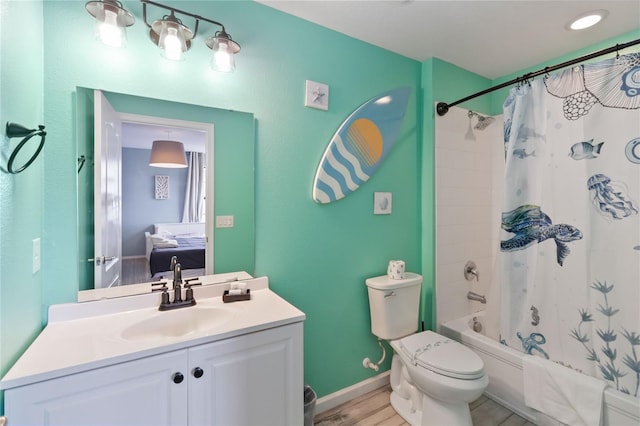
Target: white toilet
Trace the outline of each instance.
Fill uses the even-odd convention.
[[[422,278],[419,274],[406,273],[404,279],[392,279],[385,275],[367,279],[372,329],[374,335],[389,342],[394,351],[391,370],[391,405],[411,426],[424,425],[472,425],[469,407],[469,403],[481,396],[489,383],[481,358],[470,349],[455,341],[430,331],[417,332],[420,294]]]

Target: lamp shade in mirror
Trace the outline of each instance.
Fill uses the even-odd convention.
[[[186,168],[187,166],[186,158],[183,143],[178,141],[164,140],[153,140],[150,158],[149,165],[153,167],[174,168]]]

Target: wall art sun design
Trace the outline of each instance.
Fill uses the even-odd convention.
[[[313,184],[312,197],[314,201],[321,204],[330,203],[341,199],[357,189],[369,179],[381,165],[395,143],[404,118],[411,90],[406,86],[382,94],[368,101],[353,112],[340,126],[330,141],[319,164]]]

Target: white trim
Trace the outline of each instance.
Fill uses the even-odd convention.
[[[316,403],[316,416],[353,399],[363,395],[369,392],[389,384],[390,376],[390,370],[378,375],[332,393],[318,399]]]

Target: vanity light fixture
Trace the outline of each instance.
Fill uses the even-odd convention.
[[[219,22],[215,21],[149,0],[141,0],[143,7],[143,20],[150,29],[150,39],[162,50],[162,54],[165,58],[173,60],[183,60],[183,55],[191,46],[191,40],[196,37],[200,21],[204,21],[218,26],[222,29],[216,32],[214,36],[208,38],[205,42],[208,47],[213,50],[213,57],[210,64],[215,71],[229,72],[235,69],[234,55],[240,51],[240,45],[232,39],[225,29],[224,25]],[[170,14],[149,24],[147,20],[147,4],[168,10]],[[183,24],[181,20],[175,16],[176,13],[188,16],[195,20],[195,25],[193,31]]]
[[[211,61],[211,65],[212,69],[222,72],[232,72],[235,68],[235,54],[241,50],[240,45],[231,39],[231,36],[227,33],[223,27],[221,31],[217,31],[214,36],[208,38],[205,42],[208,47],[213,50],[213,55]]]
[[[193,32],[187,27],[183,25],[180,19],[176,18],[173,9],[169,15],[163,17],[163,19],[154,21],[150,28],[149,34],[152,41],[161,49],[161,55],[167,59],[178,61],[184,59],[183,54],[191,47],[191,40],[194,36]]]
[[[114,47],[123,47],[126,43],[126,27],[132,26],[135,21],[134,16],[123,7],[121,2],[117,0],[94,0],[86,3],[85,8],[96,20],[95,27],[95,34],[96,38],[106,45]]]
[[[581,14],[574,18],[567,26],[568,29],[576,31],[581,30],[592,27],[602,21],[606,17],[608,16],[608,10],[601,9]]]
[[[167,168],[186,168],[187,166],[186,157],[183,143],[178,141],[166,140],[154,140],[152,144],[151,155],[150,154],[149,166]]]

